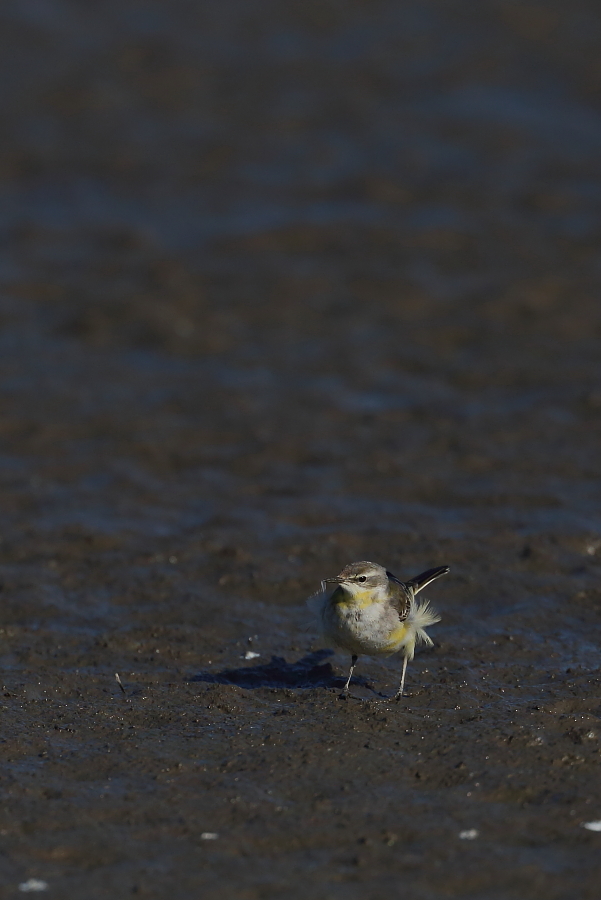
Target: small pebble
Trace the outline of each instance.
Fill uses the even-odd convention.
[[[459,838],[463,840],[472,840],[476,839],[479,835],[479,831],[476,829],[470,829],[459,832]]]
[[[260,655],[259,653],[249,650],[245,653],[244,659],[247,660],[258,658]]]
[[[202,840],[215,840],[219,837],[218,833],[210,832],[203,832],[200,836]]]
[[[601,832],[601,820],[596,820],[598,821],[594,821],[582,823],[582,827],[588,830],[596,832]]]

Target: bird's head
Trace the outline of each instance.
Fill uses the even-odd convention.
[[[379,591],[388,587],[388,576],[385,568],[377,564],[367,561],[361,561],[347,565],[335,578],[325,579],[326,584],[336,584],[352,595],[360,595],[367,591]]]

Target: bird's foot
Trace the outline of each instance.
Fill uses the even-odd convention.
[[[342,691],[338,696],[338,700],[346,700],[351,699],[359,701],[364,701],[366,698],[361,697],[354,694],[349,691]]]
[[[387,697],[382,695],[381,699],[375,700],[372,702],[397,702],[403,699],[407,699],[412,695],[405,691],[402,694],[398,692],[394,695]]]

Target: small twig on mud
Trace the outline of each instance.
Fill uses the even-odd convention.
[[[118,684],[123,694],[126,695],[126,692],[121,680],[121,679],[118,673],[115,673],[115,677]]]

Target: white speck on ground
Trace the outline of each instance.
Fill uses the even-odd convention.
[[[467,829],[469,830],[464,830],[459,833],[459,838],[463,840],[475,840],[479,835],[479,831],[476,829]]]
[[[244,659],[247,660],[258,658],[260,655],[259,653],[249,650],[245,653]]]
[[[598,821],[594,821],[582,823],[582,827],[588,830],[596,832],[601,832],[601,820],[596,820]]]
[[[219,837],[218,833],[210,832],[205,832],[201,833],[201,839],[204,840],[215,840]]]
[[[31,878],[26,881],[19,884],[19,891],[27,893],[30,892],[38,892],[47,890],[48,886],[47,882],[35,878]]]

